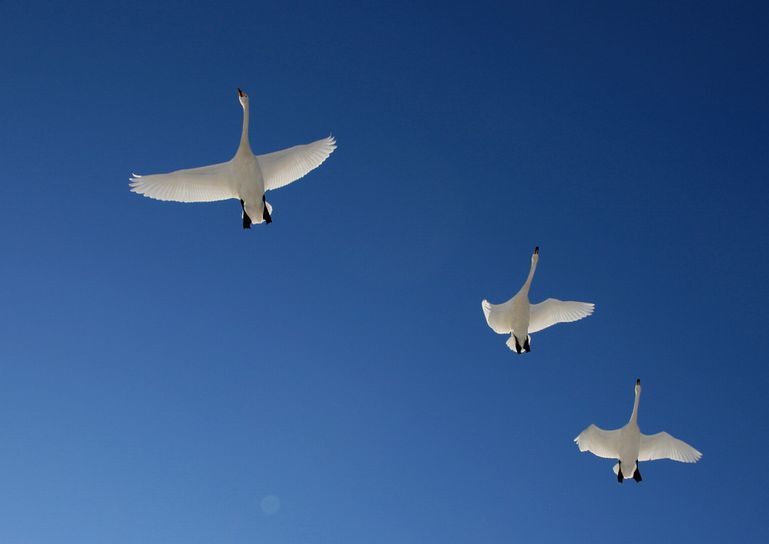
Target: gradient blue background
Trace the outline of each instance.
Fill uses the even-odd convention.
[[[485,2],[362,7],[357,3],[41,3],[0,4],[0,248],[0,543],[241,543],[699,542],[768,541],[769,371],[767,357],[769,110],[769,11],[759,2],[522,3],[504,8]],[[270,195],[275,223],[243,232],[238,202],[188,205],[151,201],[128,192],[128,176],[220,162],[233,154],[240,136],[239,85],[251,95],[251,142],[257,154],[335,134],[340,148],[308,178]],[[641,465],[645,482],[617,485],[609,461],[579,453],[572,440],[589,423],[619,428],[629,417],[636,376],[644,382],[639,424],[647,434],[666,429],[705,453],[697,466],[663,461]],[[594,317],[537,334],[527,356],[513,355],[484,322],[480,300],[505,301],[524,282],[534,244],[543,249],[530,297],[595,301]],[[279,497],[280,509],[270,515],[259,507],[265,496]]]

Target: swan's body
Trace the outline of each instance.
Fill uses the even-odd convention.
[[[575,321],[591,315],[594,310],[594,304],[590,303],[571,301],[563,301],[551,298],[537,304],[530,304],[528,295],[539,258],[539,248],[536,247],[532,256],[530,272],[524,284],[515,296],[506,302],[495,305],[483,299],[482,307],[488,326],[498,334],[511,334],[506,343],[510,349],[518,353],[530,351],[530,334],[542,330],[558,323]]]
[[[264,155],[254,155],[249,145],[249,109],[248,96],[238,88],[239,99],[243,109],[243,124],[240,144],[234,157],[226,162],[197,168],[180,170],[169,173],[143,176],[133,175],[130,179],[131,191],[159,200],[182,202],[209,202],[230,199],[240,199],[242,208],[244,228],[249,228],[252,223],[271,222],[271,207],[264,197],[265,192],[282,187],[302,177],[323,163],[337,146],[332,136],[304,145],[300,145]]]
[[[631,475],[638,482],[642,480],[637,462],[665,459],[688,463],[696,463],[703,455],[691,446],[665,432],[649,435],[642,434],[637,423],[637,418],[641,389],[640,380],[636,380],[635,397],[632,414],[629,421],[624,427],[614,430],[603,430],[592,424],[576,437],[575,441],[581,452],[588,451],[600,457],[619,460],[614,467],[614,471],[620,483]]]

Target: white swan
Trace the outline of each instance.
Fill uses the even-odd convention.
[[[696,463],[703,455],[691,446],[665,432],[649,435],[642,434],[636,422],[641,390],[640,379],[635,384],[635,398],[632,413],[629,421],[624,427],[614,430],[603,430],[592,424],[576,437],[575,441],[581,452],[589,451],[599,457],[619,460],[613,467],[619,483],[623,482],[625,475],[631,474],[636,483],[642,481],[637,462],[667,459],[688,463]]]
[[[243,124],[240,144],[234,157],[226,162],[197,168],[180,170],[169,173],[142,176],[133,174],[130,180],[131,191],[159,200],[182,202],[207,202],[238,198],[241,203],[243,228],[250,228],[252,223],[271,223],[272,206],[265,200],[264,192],[285,186],[302,177],[323,163],[336,148],[335,139],[331,136],[305,145],[301,145],[259,156],[254,155],[249,145],[249,103],[247,94],[238,89],[239,100],[243,108]]]
[[[498,334],[511,334],[506,343],[510,349],[518,353],[530,351],[530,334],[542,330],[558,323],[575,321],[593,314],[595,305],[591,303],[568,301],[563,301],[551,298],[537,304],[530,304],[528,296],[529,290],[536,268],[539,256],[539,247],[536,247],[532,255],[530,272],[524,284],[516,295],[506,302],[496,305],[483,300],[482,307],[488,326]]]

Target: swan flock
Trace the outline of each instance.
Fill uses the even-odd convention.
[[[242,228],[248,229],[254,224],[271,223],[273,210],[265,195],[267,191],[278,189],[301,178],[322,164],[337,148],[335,139],[331,136],[309,143],[257,156],[251,150],[249,138],[249,99],[246,93],[238,88],[238,97],[243,110],[243,121],[240,142],[233,159],[221,163],[160,174],[131,176],[129,186],[131,191],[156,200],[191,203],[238,199],[241,205]],[[614,430],[605,430],[591,424],[574,439],[581,452],[588,451],[599,457],[617,460],[614,471],[620,484],[628,476],[638,482],[642,480],[638,464],[643,461],[667,459],[688,463],[696,463],[703,455],[691,446],[665,432],[649,435],[641,434],[637,422],[641,388],[640,379],[635,384],[635,399],[630,419],[624,427]],[[531,335],[559,323],[573,322],[592,315],[595,308],[593,303],[561,300],[550,298],[536,304],[529,303],[529,292],[539,259],[539,246],[533,252],[528,276],[519,291],[505,303],[493,304],[484,299],[481,305],[487,325],[496,333],[510,335],[505,344],[517,354],[531,352]]]

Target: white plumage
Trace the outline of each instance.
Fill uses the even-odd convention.
[[[536,247],[532,256],[530,272],[526,281],[517,294],[507,301],[500,304],[491,304],[486,300],[482,300],[482,309],[488,325],[493,331],[499,334],[511,334],[506,343],[511,350],[519,353],[530,350],[530,334],[537,332],[559,323],[576,321],[592,314],[595,307],[593,303],[566,301],[550,298],[538,304],[530,304],[528,294],[538,261],[540,248]]]
[[[264,179],[265,191],[277,189],[287,185],[303,177],[311,171],[321,165],[330,155],[336,147],[335,139],[331,136],[308,144],[299,145],[286,149],[258,156],[257,157]]]
[[[232,177],[232,161],[196,168],[179,170],[172,173],[148,175],[144,176],[135,174],[130,178],[130,186],[132,191],[157,200],[181,202],[210,202],[238,198],[237,187]]]
[[[234,157],[228,162],[167,173],[141,176],[135,174],[129,179],[131,191],[157,200],[183,202],[209,202],[230,199],[240,199],[243,210],[243,227],[249,229],[251,223],[271,222],[271,207],[264,198],[264,193],[287,185],[301,178],[324,162],[336,148],[336,140],[331,136],[310,143],[258,156],[251,151],[248,134],[249,124],[248,96],[238,88],[239,99],[243,109],[243,126],[240,144]]]
[[[604,430],[592,424],[575,438],[575,442],[581,452],[588,451],[599,457],[619,460],[613,469],[620,483],[627,477],[633,477],[637,482],[642,480],[637,464],[642,461],[649,461],[661,459],[668,459],[688,463],[696,463],[703,455],[691,446],[665,432],[649,435],[642,434],[637,423],[637,418],[641,389],[640,380],[636,380],[635,397],[633,409],[629,422],[622,428],[614,430]]]

